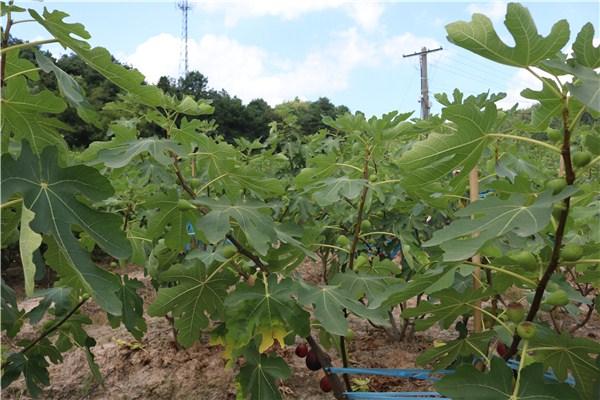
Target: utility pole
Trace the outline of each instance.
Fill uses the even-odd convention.
[[[435,49],[428,50],[426,47],[422,47],[421,51],[406,55],[402,55],[405,58],[419,55],[420,59],[421,87],[421,118],[424,119],[428,118],[429,114],[430,107],[429,98],[428,79],[427,64],[427,54],[430,53],[442,50],[442,47]]]

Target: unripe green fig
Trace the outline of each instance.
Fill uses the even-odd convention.
[[[200,178],[192,178],[190,181],[190,183],[192,187],[196,187],[200,186],[201,182],[202,182]]]
[[[368,261],[368,257],[365,255],[359,255],[356,259],[354,263],[354,267],[357,268],[359,268],[365,265]]]
[[[565,205],[561,202],[557,203],[556,202],[553,206],[552,214],[557,220],[560,216],[560,215],[565,208]]]
[[[574,153],[572,157],[572,161],[575,166],[579,168],[583,167],[590,163],[592,159],[592,154],[588,151],[581,151],[583,152],[578,152]]]
[[[353,331],[350,329],[348,329],[346,333],[345,338],[349,341],[353,340],[355,336],[354,331]]]
[[[558,142],[562,140],[563,139],[563,135],[562,134],[559,130],[552,128],[548,128],[546,131],[547,134],[550,141],[554,142]]]
[[[546,303],[553,306],[564,306],[568,304],[569,303],[569,299],[567,294],[564,290],[560,289],[550,293],[546,299],[545,302]]]
[[[549,180],[546,184],[546,188],[553,190],[553,194],[556,194],[563,190],[567,185],[567,183],[564,178],[554,178],[556,179]]]
[[[525,315],[525,309],[522,304],[515,302],[511,302],[513,303],[508,304],[506,311],[508,319],[514,323],[518,323],[522,321]]]
[[[372,173],[369,177],[369,181],[372,183],[376,182],[377,180],[377,175],[373,174]]]
[[[522,250],[513,255],[509,257],[516,262],[525,269],[530,270],[536,269],[538,266],[538,262],[534,254],[528,251]]]
[[[370,230],[372,226],[370,221],[368,220],[363,220],[361,223],[361,231],[366,231],[364,232],[370,231]]]
[[[352,145],[352,152],[355,153],[359,152],[362,148],[361,143],[357,142]]]
[[[527,340],[534,338],[536,334],[537,329],[534,323],[527,321],[525,321],[518,324],[517,329],[517,333],[522,339]]]
[[[344,248],[348,246],[350,243],[350,241],[348,237],[344,235],[339,235],[336,241],[336,242],[339,246]]]
[[[547,290],[552,291],[554,291],[560,289],[560,285],[557,283],[551,280],[550,280],[547,285]]]
[[[179,199],[177,203],[177,206],[178,210],[183,211],[195,210],[196,208],[196,206],[195,206],[187,200],[183,199]]]
[[[582,257],[583,253],[583,249],[580,245],[570,243],[570,244],[565,245],[562,249],[560,254],[562,259],[565,261],[571,261],[571,262],[579,260]]]
[[[496,316],[496,309],[495,311],[493,307],[486,307],[483,309],[487,312],[483,313],[483,318],[485,325],[486,329],[488,329],[494,325],[496,321],[490,314]]]
[[[229,258],[233,257],[237,252],[237,248],[235,246],[231,245],[228,245],[223,247],[223,253],[224,257]]]

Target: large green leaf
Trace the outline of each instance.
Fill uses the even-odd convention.
[[[540,106],[534,108],[532,115],[532,124],[538,129],[542,130],[547,128],[553,117],[560,115],[562,107],[562,96],[560,96],[560,89],[553,80],[546,78],[542,78],[543,84],[542,90],[538,91],[531,89],[526,89],[521,92],[521,95],[526,98],[536,100],[540,102]]]
[[[333,285],[339,285],[350,292],[355,299],[360,299],[365,296],[366,296],[369,302],[369,305],[378,298],[392,285],[403,282],[400,278],[396,278],[388,274],[384,275],[377,275],[362,273],[356,273],[352,271],[346,271],[348,272],[336,274],[330,282]]]
[[[39,68],[46,73],[53,73],[56,78],[59,90],[64,99],[68,101],[71,106],[75,107],[79,116],[85,121],[99,127],[100,125],[96,111],[88,101],[84,92],[75,79],[57,66],[47,57],[40,52],[36,50],[35,55]]]
[[[251,287],[247,285],[239,285],[236,289],[225,301],[226,310],[226,322],[230,338],[229,342],[246,345],[248,340],[256,335],[261,335],[261,343],[259,347],[259,352],[264,352],[277,340],[282,348],[285,344],[282,339],[292,332],[301,337],[308,335],[310,331],[309,314],[300,307],[292,297],[293,293],[293,281],[288,278],[279,282],[275,274],[268,276],[264,275]]]
[[[588,22],[582,27],[575,40],[572,47],[576,62],[581,65],[594,69],[600,67],[600,46],[594,46],[593,42],[594,36],[594,27],[592,23]]]
[[[530,348],[534,349],[533,357],[538,361],[542,362],[546,368],[552,368],[554,373],[560,381],[566,380],[570,371],[576,382],[576,390],[585,398],[593,399],[593,395],[594,385],[600,381],[600,367],[591,355],[594,354],[596,358],[600,353],[600,343],[589,339],[572,337],[566,334],[560,335],[549,329],[540,326],[536,335],[530,342]]]
[[[594,111],[600,112],[600,74],[594,70],[590,68],[578,65],[576,65],[572,70],[573,75],[577,78],[574,83],[567,84],[572,95],[578,100]]]
[[[266,355],[258,353],[255,349],[250,349],[244,353],[245,364],[240,369],[238,379],[242,387],[245,398],[250,398],[254,400],[281,400],[281,395],[278,388],[277,380],[288,378],[291,372],[285,361],[279,357],[270,357]]]
[[[514,47],[510,47],[501,40],[488,17],[480,14],[473,14],[471,22],[458,21],[447,25],[448,41],[484,57],[502,64],[520,67],[526,67],[534,65],[545,59],[551,58],[567,44],[570,36],[569,23],[565,20],[560,20],[554,24],[548,36],[544,37],[539,34],[535,24],[527,8],[517,3],[509,3],[504,23],[515,43]]]
[[[363,318],[368,319],[375,323],[385,326],[389,325],[386,319],[381,312],[367,308],[361,303],[354,299],[351,293],[342,287],[329,285],[319,287],[306,284],[302,282],[298,292],[299,297],[298,300],[301,304],[314,307],[314,315],[327,332],[344,337],[347,334],[348,324],[343,310],[345,309]]]
[[[482,112],[477,105],[471,103],[451,105],[443,109],[443,116],[456,124],[457,129],[454,133],[448,134],[432,133],[426,140],[416,143],[411,150],[403,154],[396,164],[404,171],[402,182],[404,187],[409,188],[427,190],[427,186],[435,181],[448,176],[455,170],[459,169],[463,171],[454,179],[462,179],[477,163],[487,142],[487,133],[491,132],[496,123],[497,111],[495,104],[488,104]]]
[[[176,191],[172,190],[165,194],[159,193],[149,199],[144,206],[147,210],[157,209],[156,213],[151,215],[148,228],[146,234],[149,238],[156,240],[163,237],[167,246],[172,249],[182,251],[186,244],[190,243],[191,239],[187,230],[187,223],[195,224],[198,217],[198,211],[194,210],[181,210],[178,205],[179,197]]]
[[[230,219],[234,220],[244,234],[249,244],[261,255],[265,255],[271,246],[277,239],[277,234],[274,228],[274,221],[270,216],[268,211],[270,207],[269,204],[255,201],[242,201],[235,203],[231,203],[225,199],[217,200],[206,198],[194,200],[194,202],[209,207],[211,211],[199,220],[199,228],[205,235],[209,242],[214,243],[223,239],[227,233],[231,230]]]
[[[461,217],[442,229],[435,232],[431,240],[422,244],[426,247],[440,245],[444,252],[444,261],[455,261],[464,260],[470,257],[489,240],[511,233],[524,237],[534,234],[542,230],[549,224],[552,213],[552,204],[557,202],[575,193],[577,189],[570,187],[554,196],[548,191],[543,193],[531,205],[525,195],[515,194],[506,199],[502,199],[498,197],[489,197],[471,204],[463,209],[459,210],[455,215]],[[474,237],[475,232],[479,235]]]
[[[148,307],[148,315],[153,316],[162,316],[171,311],[175,319],[175,327],[177,331],[177,341],[187,348],[192,345],[194,341],[198,339],[202,330],[208,326],[209,316],[217,319],[222,318],[224,301],[229,287],[236,282],[237,277],[227,269],[223,268],[230,262],[227,261],[219,265],[208,267],[197,261],[190,265],[179,264],[160,274],[160,282],[174,282],[174,286],[159,289],[156,300]]]
[[[406,318],[421,316],[426,317],[417,321],[415,326],[419,330],[427,329],[437,322],[440,322],[441,326],[446,329],[460,316],[464,314],[471,314],[474,309],[473,307],[474,303],[489,296],[489,293],[482,289],[477,290],[469,289],[461,293],[454,289],[446,289],[435,294],[436,302],[424,301],[420,303],[417,307],[405,309],[401,315]]]
[[[363,179],[353,179],[343,176],[344,177],[332,178],[328,178],[321,182],[320,182],[313,186],[316,190],[312,195],[319,206],[324,207],[331,205],[344,199],[356,199],[360,194],[367,182]]]
[[[319,181],[329,177],[340,170],[340,166],[336,164],[336,154],[332,152],[325,154],[317,155],[309,160],[307,160],[308,167],[301,170],[301,172],[296,176],[295,180],[296,184],[299,188],[303,188],[307,186],[312,185]]]
[[[486,331],[472,334],[466,337],[453,340],[438,347],[432,347],[422,353],[417,357],[416,362],[421,365],[432,364],[435,369],[443,369],[449,367],[456,360],[460,357],[471,356],[480,357],[488,353],[488,347],[491,340],[495,335],[494,331]]]
[[[65,151],[67,146],[57,129],[60,125],[59,121],[49,118],[44,114],[56,114],[64,111],[66,105],[62,99],[48,90],[43,90],[35,94],[31,94],[27,85],[26,78],[21,76],[8,80],[2,91],[1,108],[2,106],[1,123],[3,136],[8,134],[18,141],[25,139],[29,142],[35,153],[39,153],[47,146],[54,145]]]
[[[382,306],[393,306],[401,303],[426,291],[427,289],[438,281],[440,277],[440,273],[427,273],[414,277],[416,278],[407,283],[399,283],[388,286],[385,290],[378,295],[374,297],[373,301],[369,301],[369,308],[378,308]]]
[[[19,75],[23,75],[32,80],[39,80],[39,73],[35,65],[28,60],[24,58],[19,57],[19,50],[11,50],[8,47],[2,57],[6,59],[5,72],[6,76],[5,80],[9,80]]]
[[[28,143],[24,142],[20,157],[16,160],[5,154],[2,158],[2,202],[16,194],[23,196],[23,205],[35,213],[35,217],[30,224],[31,229],[38,233],[51,236],[55,241],[60,258],[61,277],[75,286],[82,287],[91,294],[100,306],[111,314],[121,315],[121,304],[115,293],[119,288],[119,279],[114,275],[98,267],[90,260],[90,256],[82,248],[72,231],[72,227],[77,226],[87,233],[97,244],[110,254],[118,258],[127,258],[131,250],[128,242],[121,230],[121,218],[117,215],[96,211],[80,200],[80,196],[93,201],[100,201],[112,196],[113,190],[108,180],[95,169],[81,165],[62,169],[58,164],[56,147],[47,147],[39,157],[34,155]]]
[[[7,336],[11,338],[15,336],[19,331],[23,323],[25,311],[19,309],[17,302],[16,295],[13,289],[5,283],[5,282],[2,278],[0,281],[1,286],[0,295],[0,310],[2,317],[0,321],[1,330],[6,332]]]
[[[85,40],[89,39],[90,35],[85,29],[83,25],[78,23],[67,23],[62,20],[70,15],[61,11],[56,10],[51,12],[44,8],[43,16],[33,9],[29,9],[30,15],[39,23],[65,47],[70,49],[89,65],[116,85],[130,93],[137,96],[142,103],[152,106],[160,105],[163,101],[163,93],[156,87],[143,84],[144,76],[136,70],[126,68],[113,62],[111,55],[107,50],[101,47],[92,48]]]
[[[143,283],[135,279],[131,279],[126,275],[124,274],[121,288],[118,292],[118,295],[123,305],[123,311],[121,317],[116,317],[109,315],[109,319],[113,327],[117,327],[121,320],[127,329],[137,340],[141,340],[147,328],[143,315],[143,300],[136,291],[144,287]]]
[[[463,365],[458,367],[455,373],[448,374],[435,384],[435,388],[443,395],[454,400],[469,400],[473,399],[484,400],[555,400],[578,399],[577,393],[568,385],[563,383],[545,383],[544,378],[544,372],[541,364],[537,363],[529,366],[522,370],[520,380],[520,385],[515,397],[513,394],[513,372],[502,359],[496,357],[491,360],[491,372],[482,372],[470,365]]]
[[[107,167],[116,168],[121,168],[131,163],[134,158],[142,154],[148,154],[154,159],[162,165],[166,166],[173,163],[172,155],[178,155],[183,154],[181,147],[174,142],[168,139],[162,139],[154,137],[139,139],[134,139],[127,141],[123,141],[118,137],[108,143],[112,144],[98,151],[97,158],[92,162],[97,163],[104,163]]]

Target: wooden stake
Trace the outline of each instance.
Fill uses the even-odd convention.
[[[469,178],[470,200],[472,202],[479,200],[479,177],[477,165],[470,171]],[[482,315],[480,309],[474,309],[474,331],[478,332],[482,331]],[[473,272],[473,288],[476,289],[480,288],[480,269],[478,266]],[[472,256],[472,261],[475,263],[481,263],[480,255],[476,254]],[[481,302],[477,302],[475,305],[479,308],[481,308]],[[476,236],[479,234],[476,233],[472,236]]]

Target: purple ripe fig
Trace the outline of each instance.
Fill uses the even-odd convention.
[[[302,358],[306,357],[309,352],[308,346],[306,344],[302,343],[296,347],[295,352],[296,356]]]
[[[311,350],[312,351],[309,351],[306,357],[306,364],[307,368],[313,371],[316,371],[322,368],[321,364],[319,361],[315,352]]]
[[[325,376],[321,379],[320,383],[320,387],[323,392],[329,392],[333,389],[332,388],[331,384],[327,376]]]

